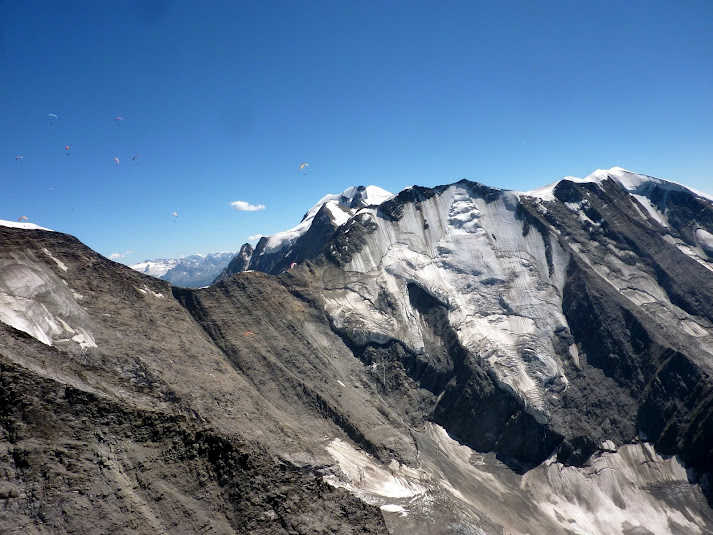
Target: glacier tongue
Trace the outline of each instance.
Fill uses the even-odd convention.
[[[407,285],[414,284],[448,307],[448,317],[462,345],[472,353],[480,355],[488,362],[500,381],[518,394],[535,417],[545,421],[544,398],[566,388],[567,381],[553,344],[556,331],[568,328],[562,312],[561,299],[568,254],[534,228],[526,229],[524,220],[518,215],[517,195],[506,191],[489,201],[473,195],[467,185],[457,184],[422,202],[405,204],[402,216],[397,222],[380,218],[365,247],[344,266],[343,280],[329,279],[325,295],[326,307],[336,326],[361,338],[361,342],[373,341],[379,343],[392,339],[404,341],[416,352],[425,350],[424,329],[407,298]],[[385,293],[391,295],[394,307],[388,310],[375,305]],[[362,216],[376,221],[376,209],[362,210]]]

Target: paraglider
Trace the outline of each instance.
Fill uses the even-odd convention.
[[[49,119],[58,119],[58,118],[57,114],[53,113],[49,113],[48,116]]]
[[[114,161],[117,166],[119,166],[120,162],[120,159],[118,157],[114,157],[113,161]]]
[[[65,153],[68,157],[70,154],[71,146],[69,145],[65,145],[64,150],[65,148]]]
[[[133,155],[131,159],[132,159],[132,161],[138,160],[137,159],[139,155],[138,154],[134,154],[136,155]]]
[[[17,220],[18,222],[27,221],[30,219],[28,217],[23,215],[24,216],[20,216]]]
[[[16,157],[16,161],[20,161],[24,159],[24,156],[20,154],[17,154]]]
[[[123,122],[124,118],[123,116],[116,116],[114,119],[118,127],[121,123],[122,120]]]
[[[306,172],[308,169],[310,165],[308,162],[304,162],[299,165],[299,170]]]
[[[175,218],[179,217],[178,216],[178,212],[176,211],[172,212],[171,215]]]

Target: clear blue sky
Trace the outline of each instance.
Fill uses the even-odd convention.
[[[103,254],[132,250],[125,263],[163,256],[236,249],[251,235],[292,227],[320,196],[358,184],[376,184],[395,192],[410,184],[437,185],[466,177],[499,187],[528,190],[567,175],[583,176],[595,169],[617,165],[656,176],[671,178],[713,193],[713,1],[641,2],[410,2],[303,1],[207,2],[187,1],[47,2],[0,0],[0,218],[15,219],[24,214],[38,224],[73,234]],[[237,199],[268,207],[262,212],[237,212],[228,205]],[[303,160],[312,165],[306,176],[296,169]]]

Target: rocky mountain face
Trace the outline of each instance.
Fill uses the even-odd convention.
[[[161,259],[149,260],[129,266],[137,271],[165,280],[176,286],[198,288],[209,285],[213,282],[220,273],[224,271],[234,257],[234,252],[219,252],[205,255],[196,254],[174,259]]]
[[[204,289],[179,288],[104,259],[70,236],[49,231],[0,227],[0,502],[0,532],[16,533],[115,531],[157,533],[239,533],[612,534],[707,533],[712,532],[713,408],[713,201],[679,185],[616,168],[527,193],[504,191],[467,181],[434,188],[411,187],[395,196],[359,187],[320,201],[293,230],[260,240],[254,252],[245,247],[217,283]]]
[[[233,257],[225,268],[220,273],[213,282],[216,283],[226,279],[233,274],[243,272],[248,270],[251,258],[254,251],[253,247],[248,243],[244,243],[237,254]]]
[[[359,186],[349,188],[340,194],[328,194],[318,201],[304,216],[300,224],[289,230],[261,238],[254,249],[247,243],[243,245],[239,253],[222,273],[216,278],[217,282],[242,271],[253,270],[276,274],[289,269],[295,264],[318,256],[326,243],[338,227],[346,222],[361,209],[368,206],[376,206],[394,195],[376,186]]]

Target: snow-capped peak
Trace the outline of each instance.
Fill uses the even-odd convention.
[[[133,269],[142,273],[158,278],[166,274],[171,269],[177,265],[179,259],[156,259],[152,260],[148,260],[129,266]]]
[[[199,287],[210,283],[228,264],[236,253],[228,251],[205,254],[197,253],[176,258],[167,259],[163,258],[149,260],[128,266],[135,270],[148,275],[168,281],[177,286],[192,287]]]
[[[566,176],[559,180],[547,186],[533,190],[517,193],[521,195],[539,198],[543,200],[550,201],[555,200],[554,193],[555,187],[563,180],[579,183],[593,183],[600,184],[610,178],[615,180],[631,193],[635,193],[639,192],[641,188],[647,184],[655,184],[667,189],[688,190],[697,195],[709,200],[713,200],[713,196],[703,193],[682,185],[670,180],[666,180],[642,174],[636,173],[618,166],[607,169],[598,169],[583,178],[571,176]]]
[[[321,208],[325,205],[332,219],[338,227],[343,224],[360,208],[379,205],[391,198],[393,194],[377,186],[351,186],[339,194],[328,194],[321,198],[315,205],[310,208],[298,225],[290,229],[266,237],[267,242],[259,254],[270,254],[283,247],[292,243],[309,230],[313,220]]]

